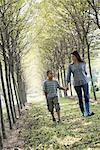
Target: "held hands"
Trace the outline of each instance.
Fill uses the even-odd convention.
[[[69,90],[68,84],[64,89],[65,91]]]

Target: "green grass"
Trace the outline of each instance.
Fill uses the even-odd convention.
[[[78,105],[76,101],[64,99],[60,99],[61,107],[61,117],[62,123],[58,124],[52,122],[51,117],[46,108],[46,107],[45,103],[41,102],[42,103],[33,104],[30,110],[28,110],[26,115],[23,120],[23,126],[20,135],[24,140],[25,142],[24,149],[27,150],[31,149],[32,150],[100,150],[100,104],[96,104],[92,103],[91,109],[97,113],[94,116],[90,117],[81,117]]]
[[[96,91],[96,96],[99,101],[100,99],[100,91],[98,91],[97,93]],[[91,99],[92,98],[94,97],[93,92],[90,93],[90,94]]]

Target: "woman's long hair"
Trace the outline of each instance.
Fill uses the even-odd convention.
[[[83,61],[79,53],[78,54],[78,50],[77,52],[76,50],[71,53],[71,54],[75,56],[77,58],[78,62],[83,62],[84,64],[84,59]]]

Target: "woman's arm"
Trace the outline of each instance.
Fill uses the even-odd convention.
[[[86,75],[87,75],[86,66],[86,62],[84,65],[84,70]]]
[[[68,68],[67,77],[67,86],[69,82],[70,82],[71,76],[71,66],[69,64]]]

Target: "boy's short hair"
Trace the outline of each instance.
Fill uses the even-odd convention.
[[[48,70],[47,73],[47,77],[49,73],[53,71],[52,70]]]

